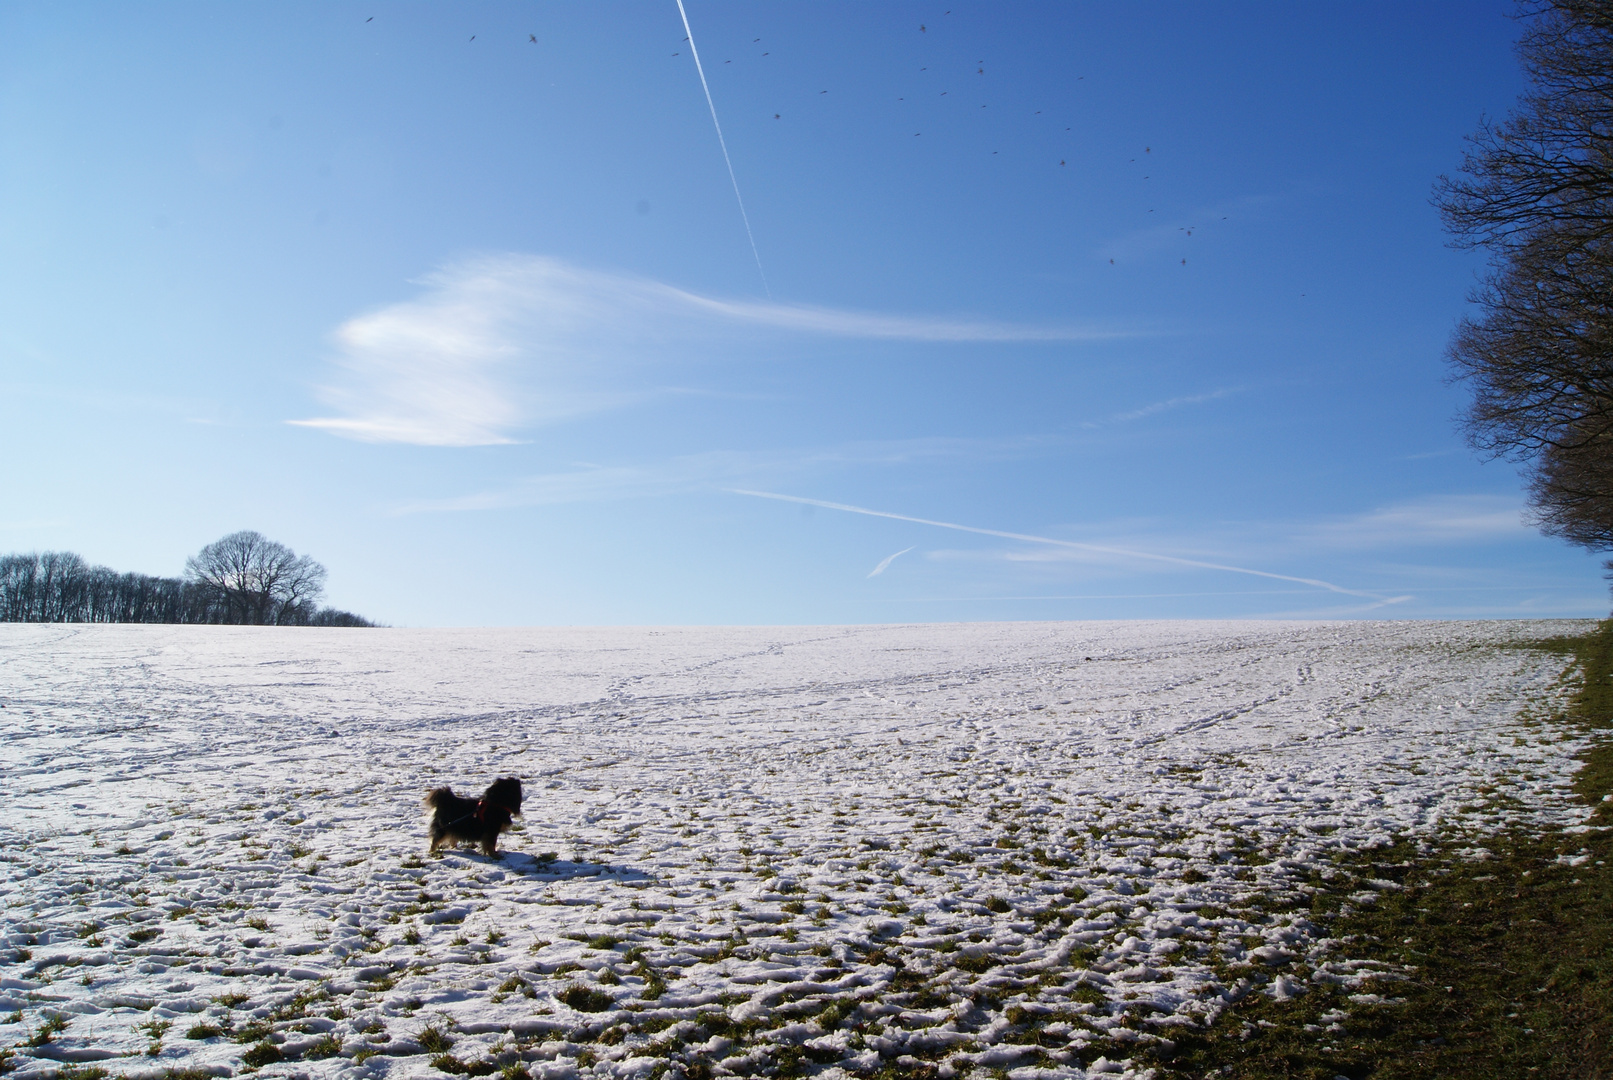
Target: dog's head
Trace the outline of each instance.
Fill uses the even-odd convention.
[[[514,777],[504,777],[496,780],[488,787],[483,797],[486,802],[504,809],[513,816],[520,816],[523,796],[521,781]]]

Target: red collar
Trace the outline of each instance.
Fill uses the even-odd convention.
[[[494,814],[493,821],[497,824],[507,824],[510,820],[510,814],[502,807],[489,803],[485,798],[477,801],[475,815],[478,821],[484,825],[489,823],[489,816]]]

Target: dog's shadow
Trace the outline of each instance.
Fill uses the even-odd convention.
[[[523,852],[505,851],[500,865],[505,869],[523,876],[543,880],[561,880],[590,877],[609,877],[621,881],[651,881],[651,875],[631,867],[587,862],[575,862],[556,858],[551,852],[536,856]]]

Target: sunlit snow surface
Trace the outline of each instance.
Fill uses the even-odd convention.
[[[1566,824],[1584,816],[1567,791],[1579,742],[1525,723],[1563,701],[1564,659],[1508,643],[1587,629],[1588,623],[1213,623],[1189,622],[810,628],[375,630],[0,626],[0,893],[0,1042],[18,1079],[90,1063],[127,1077],[198,1068],[230,1074],[265,1034],[282,1055],[262,1076],[441,1076],[419,1033],[441,1030],[473,1072],[520,1062],[535,1077],[772,1072],[779,1063],[833,1077],[926,1060],[947,1076],[990,1068],[1043,1078],[1124,1072],[1136,1046],[1213,1017],[1237,993],[1302,993],[1308,980],[1357,980],[1363,973],[1289,901],[1337,849],[1493,825],[1506,813]],[[501,862],[463,852],[425,858],[423,791],[445,783],[468,795],[505,773],[524,779],[527,811]],[[67,1024],[48,1041],[36,1037],[52,1016]]]

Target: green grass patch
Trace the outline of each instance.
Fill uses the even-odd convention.
[[[584,984],[574,983],[557,995],[557,999],[568,1006],[580,1012],[602,1012],[612,1007],[615,1003],[614,998],[605,992],[596,990]]]
[[[272,1024],[263,1020],[252,1020],[246,1024],[229,1032],[231,1039],[236,1042],[243,1044],[254,1043],[266,1039],[273,1029]]]
[[[35,1048],[46,1046],[51,1042],[53,1037],[63,1031],[67,1026],[68,1022],[65,1017],[57,1016],[46,1019],[39,1027],[34,1035],[27,1040],[26,1045]]]
[[[453,1045],[453,1040],[442,1031],[434,1026],[429,1026],[419,1033],[416,1040],[426,1052],[436,1054],[445,1054]]]
[[[255,1070],[264,1066],[282,1060],[283,1055],[279,1047],[265,1039],[253,1046],[243,1053],[241,1059],[243,1065],[250,1070]]]
[[[105,1080],[110,1074],[106,1067],[96,1066],[84,1066],[64,1065],[56,1074],[57,1080]]]
[[[337,1035],[333,1033],[327,1033],[305,1052],[304,1057],[310,1059],[322,1059],[340,1055],[343,1047],[343,1040]]]
[[[1206,1030],[1171,1029],[1172,1050],[1154,1047],[1143,1054],[1165,1079],[1222,1073],[1246,1080],[1293,1078],[1400,1080],[1458,1076],[1468,1080],[1592,1080],[1613,1077],[1613,803],[1601,802],[1613,789],[1613,739],[1600,739],[1586,754],[1574,788],[1595,810],[1590,832],[1512,828],[1478,839],[1491,857],[1477,861],[1460,857],[1474,838],[1456,839],[1422,856],[1410,842],[1338,861],[1336,876],[1317,882],[1308,914],[1342,944],[1337,956],[1378,962],[1391,975],[1352,989],[1308,982],[1304,996],[1279,1002],[1257,988]],[[1568,710],[1550,723],[1581,732],[1613,728],[1613,619],[1588,635],[1528,644],[1574,659],[1584,682]],[[1369,877],[1396,881],[1405,888],[1383,891],[1375,904],[1357,905],[1349,899]],[[1399,1003],[1351,1001],[1350,994],[1374,993]]]

